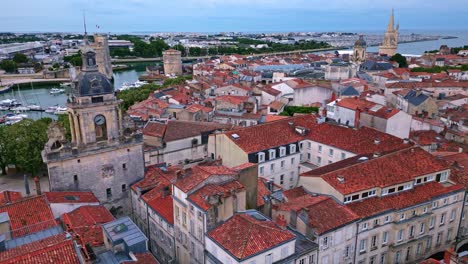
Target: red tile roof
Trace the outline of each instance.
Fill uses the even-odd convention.
[[[410,134],[410,139],[414,141],[418,144],[423,146],[430,145],[433,143],[445,143],[446,141],[444,137],[440,135],[436,132],[432,130],[418,130],[416,131],[411,131]]]
[[[152,189],[157,186],[168,186],[176,180],[176,172],[181,169],[175,166],[166,167],[168,168],[163,170],[155,166],[151,166],[146,168],[145,177],[140,181],[132,185],[131,187],[134,191],[138,191],[139,188],[143,191]]]
[[[398,88],[396,89],[407,88],[411,89],[416,88],[436,88],[453,87],[468,88],[468,81],[446,81],[438,82],[432,81],[430,82],[399,82],[387,84],[386,85],[387,88],[391,89]]]
[[[60,234],[55,236],[54,236],[20,246],[6,251],[0,252],[0,263],[5,264],[48,264],[52,263],[71,264],[80,264],[76,250],[71,239],[66,239],[64,234]]]
[[[187,192],[194,188],[205,180],[212,176],[230,175],[233,176],[238,174],[234,171],[224,166],[196,166],[192,168],[187,170],[177,179],[177,180],[174,184],[177,188],[181,189],[183,192]]]
[[[13,202],[17,201],[21,199],[22,199],[22,195],[20,192],[10,191],[6,190],[8,191],[4,191],[0,192],[0,206]]]
[[[411,148],[392,153],[360,163],[338,169],[319,176],[325,181],[342,194],[346,195],[361,191],[368,190],[377,187],[381,188],[411,181],[416,177],[444,170],[449,168],[446,162],[438,159],[427,152],[420,148]],[[313,171],[301,174],[302,177],[315,176]],[[337,178],[344,178],[344,183],[340,182]]]
[[[325,123],[317,124],[315,116],[311,115],[304,115],[294,117],[258,125],[231,131],[225,133],[232,141],[247,153],[252,153],[283,145],[294,143],[306,139],[331,146],[357,154],[393,151],[409,147],[412,144],[404,144],[400,138],[367,127],[363,127],[358,129],[352,129]],[[301,135],[294,131],[295,126],[302,126],[310,131],[304,136]],[[233,134],[239,135],[238,139],[231,139]],[[376,144],[373,141],[378,138],[380,143]],[[288,124],[292,121],[293,125]]]
[[[104,244],[103,235],[101,224],[104,224],[114,220],[114,218],[112,215],[104,206],[99,205],[97,206],[82,206],[78,208],[71,212],[63,214],[62,217],[63,222],[66,227],[67,231],[72,232],[80,243],[84,246],[87,244],[94,247],[97,246],[101,246]]]
[[[157,122],[152,122],[150,121],[149,123],[148,121],[143,129],[143,134],[147,136],[160,137],[162,138],[164,136],[166,129],[166,124],[161,123]]]
[[[296,197],[288,198],[288,202],[282,203],[277,206],[275,210],[280,211],[287,212],[294,211],[299,212],[302,208],[306,208],[313,205],[323,201],[329,198],[330,197],[324,196],[314,196],[307,194],[304,195]]]
[[[46,198],[48,203],[99,203],[99,201],[92,192],[84,192],[86,191],[78,192],[68,191],[64,191],[62,192],[44,192]]]
[[[36,196],[25,198],[9,204],[0,207],[0,213],[7,212],[10,219],[10,225],[12,232],[12,237],[14,238],[38,232],[58,225],[54,218],[53,214],[44,196]]]
[[[445,187],[441,184],[437,182],[429,182],[427,183],[415,186],[414,189],[397,193],[398,194],[389,195],[381,197],[374,197],[354,202],[347,204],[347,207],[361,218],[364,218],[391,210],[398,210],[429,201],[434,198],[443,195],[454,192],[459,192],[464,190],[463,185],[454,185],[447,187]]]
[[[312,205],[308,206],[306,210],[308,217],[308,226],[316,231],[318,235],[322,234],[341,227],[355,221],[359,219],[359,216],[345,206],[340,204],[331,198],[327,197],[326,199]]]
[[[217,101],[223,101],[236,105],[238,105],[244,102],[245,102],[250,98],[247,96],[241,96],[225,95],[221,95],[223,96],[218,96],[214,99]]]
[[[359,109],[363,111],[367,108],[368,109],[369,109],[376,105],[376,103],[368,101],[363,99],[355,98],[343,98],[336,103],[336,105],[341,107],[353,110]]]
[[[154,198],[147,201],[149,207],[151,208],[167,222],[172,225],[174,225],[173,203],[173,199],[171,195],[165,195],[167,196],[160,195],[159,196]]]
[[[235,180],[226,183],[217,185],[218,184],[208,184],[204,186],[200,189],[193,193],[188,196],[188,199],[192,202],[198,207],[203,210],[206,211],[214,206],[208,202],[208,197],[216,195],[220,195],[220,198],[226,198],[236,194],[241,191],[245,187],[239,181]]]
[[[260,221],[249,215],[245,214],[237,214],[208,233],[208,236],[219,245],[232,255],[241,260],[264,251],[271,249],[285,242],[294,240],[295,236],[290,232],[281,228],[276,224],[270,220]]]
[[[265,118],[265,122],[271,122],[284,119],[288,118],[287,116],[273,115],[267,115]]]
[[[287,199],[285,200],[288,200],[300,197],[308,194],[302,186],[300,186],[292,189],[286,190],[283,191],[283,197]]]
[[[270,85],[266,85],[260,88],[259,89],[264,92],[271,95],[276,96],[281,94],[281,91],[275,89]]]
[[[167,124],[166,132],[164,137],[164,141],[167,142],[201,135],[201,133],[206,132],[217,130],[228,130],[232,128],[232,125],[228,124],[221,124],[212,122],[186,121],[169,121]]]
[[[159,263],[154,257],[151,253],[147,252],[145,253],[135,253],[134,256],[135,256],[137,260],[135,261],[125,261],[121,263],[123,264],[159,264]]]
[[[200,110],[204,112],[204,113],[208,113],[213,111],[213,109],[209,107],[203,106],[199,104],[193,104],[188,106],[184,109],[187,110],[189,112],[194,113],[200,111]]]

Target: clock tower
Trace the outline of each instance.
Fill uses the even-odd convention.
[[[48,166],[50,191],[92,191],[100,201],[110,209],[124,213],[128,207],[128,192],[130,185],[144,177],[144,160],[142,140],[141,134],[124,127],[123,120],[123,114],[118,105],[122,102],[115,97],[113,85],[105,75],[99,72],[94,50],[87,46],[82,50],[82,71],[72,83],[71,95],[67,105],[70,126],[71,142],[66,141],[64,136],[58,134],[58,130],[53,131],[49,129],[49,141],[44,148],[43,157]]]

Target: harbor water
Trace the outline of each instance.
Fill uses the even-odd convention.
[[[55,88],[60,88],[58,84],[52,85],[32,85],[23,85],[21,88],[15,87],[10,91],[0,95],[0,100],[11,99],[16,99],[24,105],[33,104],[39,105],[45,109],[51,106],[65,106],[70,92],[70,87],[65,88],[65,92],[57,95],[50,95],[50,89]],[[438,49],[442,45],[447,45],[453,47],[468,45],[468,31],[463,31],[449,32],[418,32],[418,33],[438,35],[448,35],[458,37],[451,39],[442,39],[430,41],[407,43],[399,44],[398,48],[398,52],[404,54],[413,54],[417,55],[421,54],[425,51]],[[130,69],[114,72],[114,87],[119,88],[125,83],[133,83],[137,81],[139,76],[145,72],[146,66],[159,64],[158,63],[135,63],[129,64]],[[26,113],[29,118],[37,119],[43,117],[58,118],[53,114],[42,112],[35,112],[31,111]],[[379,47],[367,47],[369,52],[377,51]],[[0,111],[0,117],[7,113],[6,111]]]

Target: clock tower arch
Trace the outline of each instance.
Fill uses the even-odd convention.
[[[71,141],[66,143],[63,136],[57,135],[57,128],[49,133],[49,141],[46,145],[43,152],[43,159],[48,167],[50,191],[92,191],[101,203],[118,214],[127,214],[130,208],[128,192],[130,185],[144,177],[143,135],[135,131],[131,133],[123,133],[123,114],[119,106],[121,102],[115,95],[113,85],[105,75],[99,72],[94,50],[87,46],[82,51],[82,70],[72,83],[71,93],[67,104],[70,127]],[[55,144],[59,138],[60,146]]]

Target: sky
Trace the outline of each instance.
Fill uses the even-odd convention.
[[[314,32],[333,31],[376,31],[380,32],[385,30],[391,10],[395,8],[395,20],[399,22],[401,29],[437,31],[466,29],[468,18],[466,14],[466,0],[446,0],[442,2],[433,0],[39,0],[0,0],[0,32],[83,32],[83,12],[85,12],[89,32],[114,32],[118,33],[159,32],[277,32],[300,31]]]

